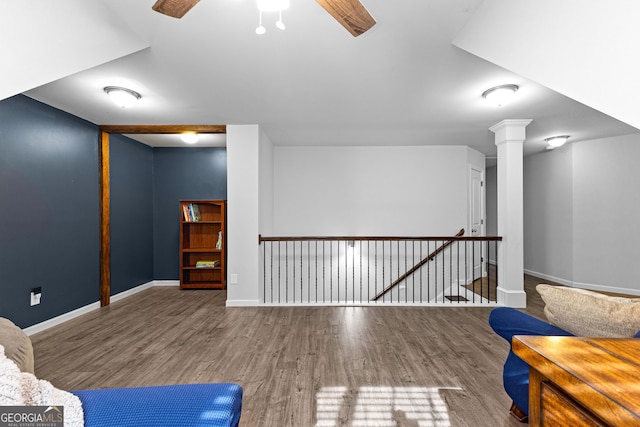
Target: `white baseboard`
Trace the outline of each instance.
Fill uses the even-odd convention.
[[[557,283],[566,286],[589,290],[624,294],[631,295],[640,295],[640,289],[635,289],[604,285],[589,283],[577,282],[564,279],[529,270],[525,269],[524,272],[527,274]]]
[[[229,307],[253,307],[261,305],[259,300],[227,300],[226,302],[226,306]]]
[[[154,286],[154,280],[122,292],[111,296],[109,301],[112,303],[123,299],[150,288]]]
[[[32,326],[28,327],[22,330],[29,336],[53,327],[100,308],[100,301],[95,302],[71,311]],[[162,280],[160,281],[151,281],[114,295],[110,296],[110,302],[112,303],[126,298],[140,292],[155,286],[179,286],[179,280]]]
[[[526,269],[524,269],[524,273],[533,276],[546,280],[560,284],[565,286],[574,287],[574,282],[569,280],[564,279],[541,273]]]
[[[180,284],[179,280],[154,280],[153,282],[153,286],[163,286],[161,287],[170,286],[175,286],[179,288]]]
[[[574,287],[579,288],[590,290],[615,293],[630,295],[634,295],[635,296],[640,295],[640,290],[636,289],[625,288],[619,287],[593,284],[577,282],[574,282]]]
[[[100,302],[98,301],[56,317],[37,324],[24,329],[22,330],[29,336],[34,334],[45,330],[63,323],[67,321],[100,308]]]

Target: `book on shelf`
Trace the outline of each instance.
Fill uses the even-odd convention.
[[[221,248],[222,250],[222,231],[219,231],[218,235],[218,239],[216,243],[216,249],[220,250]]]
[[[217,260],[201,260],[196,262],[196,268],[211,268],[216,267],[221,263]]]
[[[201,214],[199,209],[199,205],[194,203],[189,204],[191,205],[193,212],[193,221],[201,221]]]
[[[193,203],[183,204],[183,210],[184,220],[187,222],[196,222],[201,221],[201,215],[198,204]]]

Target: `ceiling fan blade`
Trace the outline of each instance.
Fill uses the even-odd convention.
[[[369,13],[359,0],[316,0],[320,5],[344,27],[355,37],[365,32],[375,25],[376,21]]]
[[[192,8],[200,1],[198,0],[157,0],[155,4],[152,7],[152,9],[160,13],[176,18],[181,18]]]

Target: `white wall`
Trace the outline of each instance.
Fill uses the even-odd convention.
[[[271,142],[264,132],[260,128],[259,137],[259,230],[262,235],[269,235],[273,233],[274,210],[274,187],[274,171],[273,166],[274,156],[273,152],[274,148]]]
[[[640,170],[637,165],[640,154],[640,134],[579,142],[553,151],[525,158],[525,270],[530,273],[565,284],[584,288],[640,295],[640,290],[635,265],[640,258],[640,231],[635,223],[640,216],[640,193],[634,188],[640,180]]]
[[[274,233],[283,236],[338,236],[359,235],[406,236],[451,235],[467,225],[468,182],[469,160],[477,157],[465,147],[275,147],[274,172],[275,202]]]
[[[524,199],[524,260],[525,270],[535,274],[543,273],[546,279],[566,284],[573,279],[573,248],[574,244],[573,233],[573,147],[577,144],[570,144],[561,148],[543,153],[525,157],[523,167],[524,179],[523,183]]]
[[[582,142],[574,146],[574,273],[574,282],[594,287],[599,286],[616,289],[632,290],[640,294],[637,265],[640,260],[640,229],[637,224],[640,217],[640,191],[636,188],[640,182],[640,169],[637,164],[640,159],[640,134]]]
[[[260,131],[258,125],[227,125],[227,171],[228,175],[227,202],[227,306],[234,306],[258,305],[259,300],[258,290],[259,276],[258,260],[259,254],[258,238],[260,221],[259,216],[259,186],[260,172],[259,163],[260,151],[259,147]],[[232,276],[237,274],[237,283],[232,283]]]

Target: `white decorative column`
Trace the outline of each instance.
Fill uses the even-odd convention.
[[[532,121],[526,118],[516,120],[504,120],[489,129],[495,133],[495,143],[497,147],[497,197],[498,233],[503,239],[498,248],[498,277],[497,300],[499,304],[517,308],[526,308],[526,295],[524,289],[523,216],[523,144],[526,137],[525,127]]]

